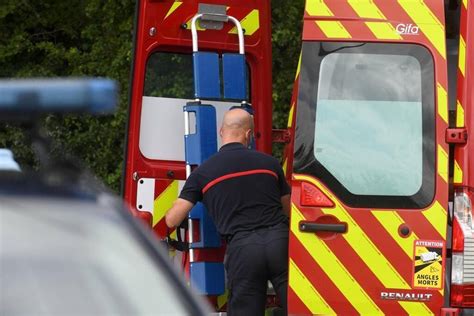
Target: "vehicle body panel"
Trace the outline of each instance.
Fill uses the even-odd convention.
[[[141,0],[137,6],[137,19],[133,79],[131,89],[131,95],[124,181],[124,197],[134,214],[143,217],[150,222],[158,236],[166,236],[166,227],[163,216],[177,195],[185,177],[185,169],[184,158],[172,160],[151,158],[141,151],[140,135],[143,131],[143,105],[147,63],[152,55],[159,52],[175,53],[189,55],[192,51],[190,20],[198,11],[198,1],[161,1]],[[251,102],[255,111],[255,126],[256,148],[267,153],[271,153],[271,129],[272,125],[271,106],[271,50],[270,7],[267,1],[210,0],[205,4],[227,5],[227,14],[239,19],[245,31],[245,44],[246,58],[250,73],[249,77]],[[198,28],[199,50],[219,52],[238,52],[238,40],[233,26],[227,22],[221,30],[205,30]],[[180,146],[169,141],[167,133],[182,134],[184,140],[184,129],[168,131],[159,126],[160,130],[151,137],[159,138],[169,146]],[[146,188],[146,208],[137,195],[142,179],[151,185]],[[175,107],[180,111],[189,99],[173,97],[170,102],[180,104]],[[176,127],[184,123],[181,115],[178,122],[169,121]],[[154,107],[159,105],[159,100],[155,99]],[[154,152],[160,152],[161,149],[155,147]]]
[[[422,45],[432,57],[434,68],[434,80],[432,84],[434,117],[430,118],[435,128],[435,141],[433,151],[434,199],[420,208],[391,207],[389,202],[383,207],[359,206],[349,205],[321,179],[311,175],[294,173],[292,152],[298,152],[294,140],[287,150],[286,173],[292,180],[292,202],[290,244],[289,287],[289,313],[302,314],[438,314],[444,302],[444,291],[443,287],[448,200],[448,146],[445,141],[445,131],[448,126],[447,82],[444,28],[444,1],[319,1],[307,0],[303,33],[303,42],[397,43]],[[436,269],[442,268],[443,274],[435,289],[415,287],[415,267],[418,248],[417,242],[435,241],[443,261]],[[335,222],[347,223],[347,232],[327,237],[301,231],[301,222],[319,222],[323,216],[331,216]],[[298,127],[301,120],[297,103],[307,91],[302,91],[301,82],[305,64],[304,57],[298,68],[291,111],[288,125],[297,139],[303,127]],[[307,183],[330,199],[336,206],[327,208],[302,205],[302,183]],[[408,228],[408,235],[401,234],[401,228]]]
[[[459,52],[459,60],[457,74],[457,93],[456,116],[456,128],[466,128],[468,135],[472,134],[474,119],[474,114],[472,110],[474,99],[474,92],[472,88],[474,84],[474,64],[468,61],[474,59],[474,11],[472,7],[468,8],[468,3],[472,5],[472,1],[463,1],[461,8],[461,16]],[[470,154],[472,151],[472,141],[471,137],[467,137],[467,141],[465,145],[459,145],[455,146],[454,159],[455,159],[453,184],[458,187],[466,186],[474,189],[474,171],[469,165]]]

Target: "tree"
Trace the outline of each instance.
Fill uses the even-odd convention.
[[[67,76],[101,76],[113,78],[119,82],[121,88],[119,111],[111,117],[72,117],[61,118],[50,116],[45,121],[46,126],[61,147],[55,147],[54,151],[62,154],[62,148],[84,160],[89,167],[113,189],[118,190],[120,182],[126,117],[127,91],[131,59],[132,20],[134,13],[134,2],[126,0],[74,0],[22,1],[4,0],[0,8],[0,29],[2,33],[0,40],[0,68],[2,77],[44,77]],[[20,162],[27,165],[33,164],[33,155],[25,143],[24,138],[18,129],[9,125],[0,127],[0,147],[11,148]]]
[[[118,192],[123,163],[123,153],[132,45],[132,33],[135,5],[133,0],[71,0],[67,1],[55,0],[36,1],[30,0],[3,0],[0,6],[0,77],[45,77],[68,76],[101,76],[113,78],[119,82],[121,89],[119,109],[115,115],[108,117],[80,117],[70,116],[63,118],[49,116],[44,122],[49,132],[60,145],[54,148],[53,154],[71,153],[84,161],[88,167],[110,187]],[[303,8],[303,0],[292,1],[274,0],[272,3],[274,98],[274,125],[281,128],[285,126],[290,102],[292,88],[299,54]],[[22,165],[34,165],[34,157],[19,129],[11,125],[1,125],[0,130],[0,147],[11,148]]]

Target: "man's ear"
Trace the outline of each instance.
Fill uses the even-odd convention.
[[[219,135],[222,139],[223,135],[223,132],[221,127],[219,130]]]
[[[252,130],[250,129],[248,130],[247,130],[245,135],[247,140],[249,141],[247,142],[250,142],[252,134]]]

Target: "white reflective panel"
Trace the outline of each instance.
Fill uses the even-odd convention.
[[[144,211],[148,212],[153,214],[154,209],[155,189],[155,178],[142,178],[137,181],[137,199],[136,206],[137,210]]]
[[[184,161],[184,130],[183,107],[188,102],[193,100],[183,99],[143,96],[139,142],[139,147],[142,154],[149,159],[158,160]],[[203,104],[211,104],[216,108],[217,122],[217,135],[218,135],[224,113],[231,107],[241,105],[237,102],[203,101]],[[218,148],[222,144],[218,136]]]
[[[322,60],[316,114],[314,153],[316,158],[337,180],[353,194],[362,195],[410,196],[418,192],[422,184],[422,140],[421,67],[417,60],[410,56],[363,54],[336,54],[328,56]]]

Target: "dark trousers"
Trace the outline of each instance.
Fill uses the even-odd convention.
[[[288,263],[288,225],[284,224],[280,224],[275,226],[250,231],[240,232],[234,235],[229,243],[227,248],[225,265],[227,274],[228,286],[230,292],[227,311],[230,316],[242,315],[249,316],[253,316],[264,315],[267,293],[267,281],[270,280],[281,303],[283,309],[286,313],[287,307]]]

